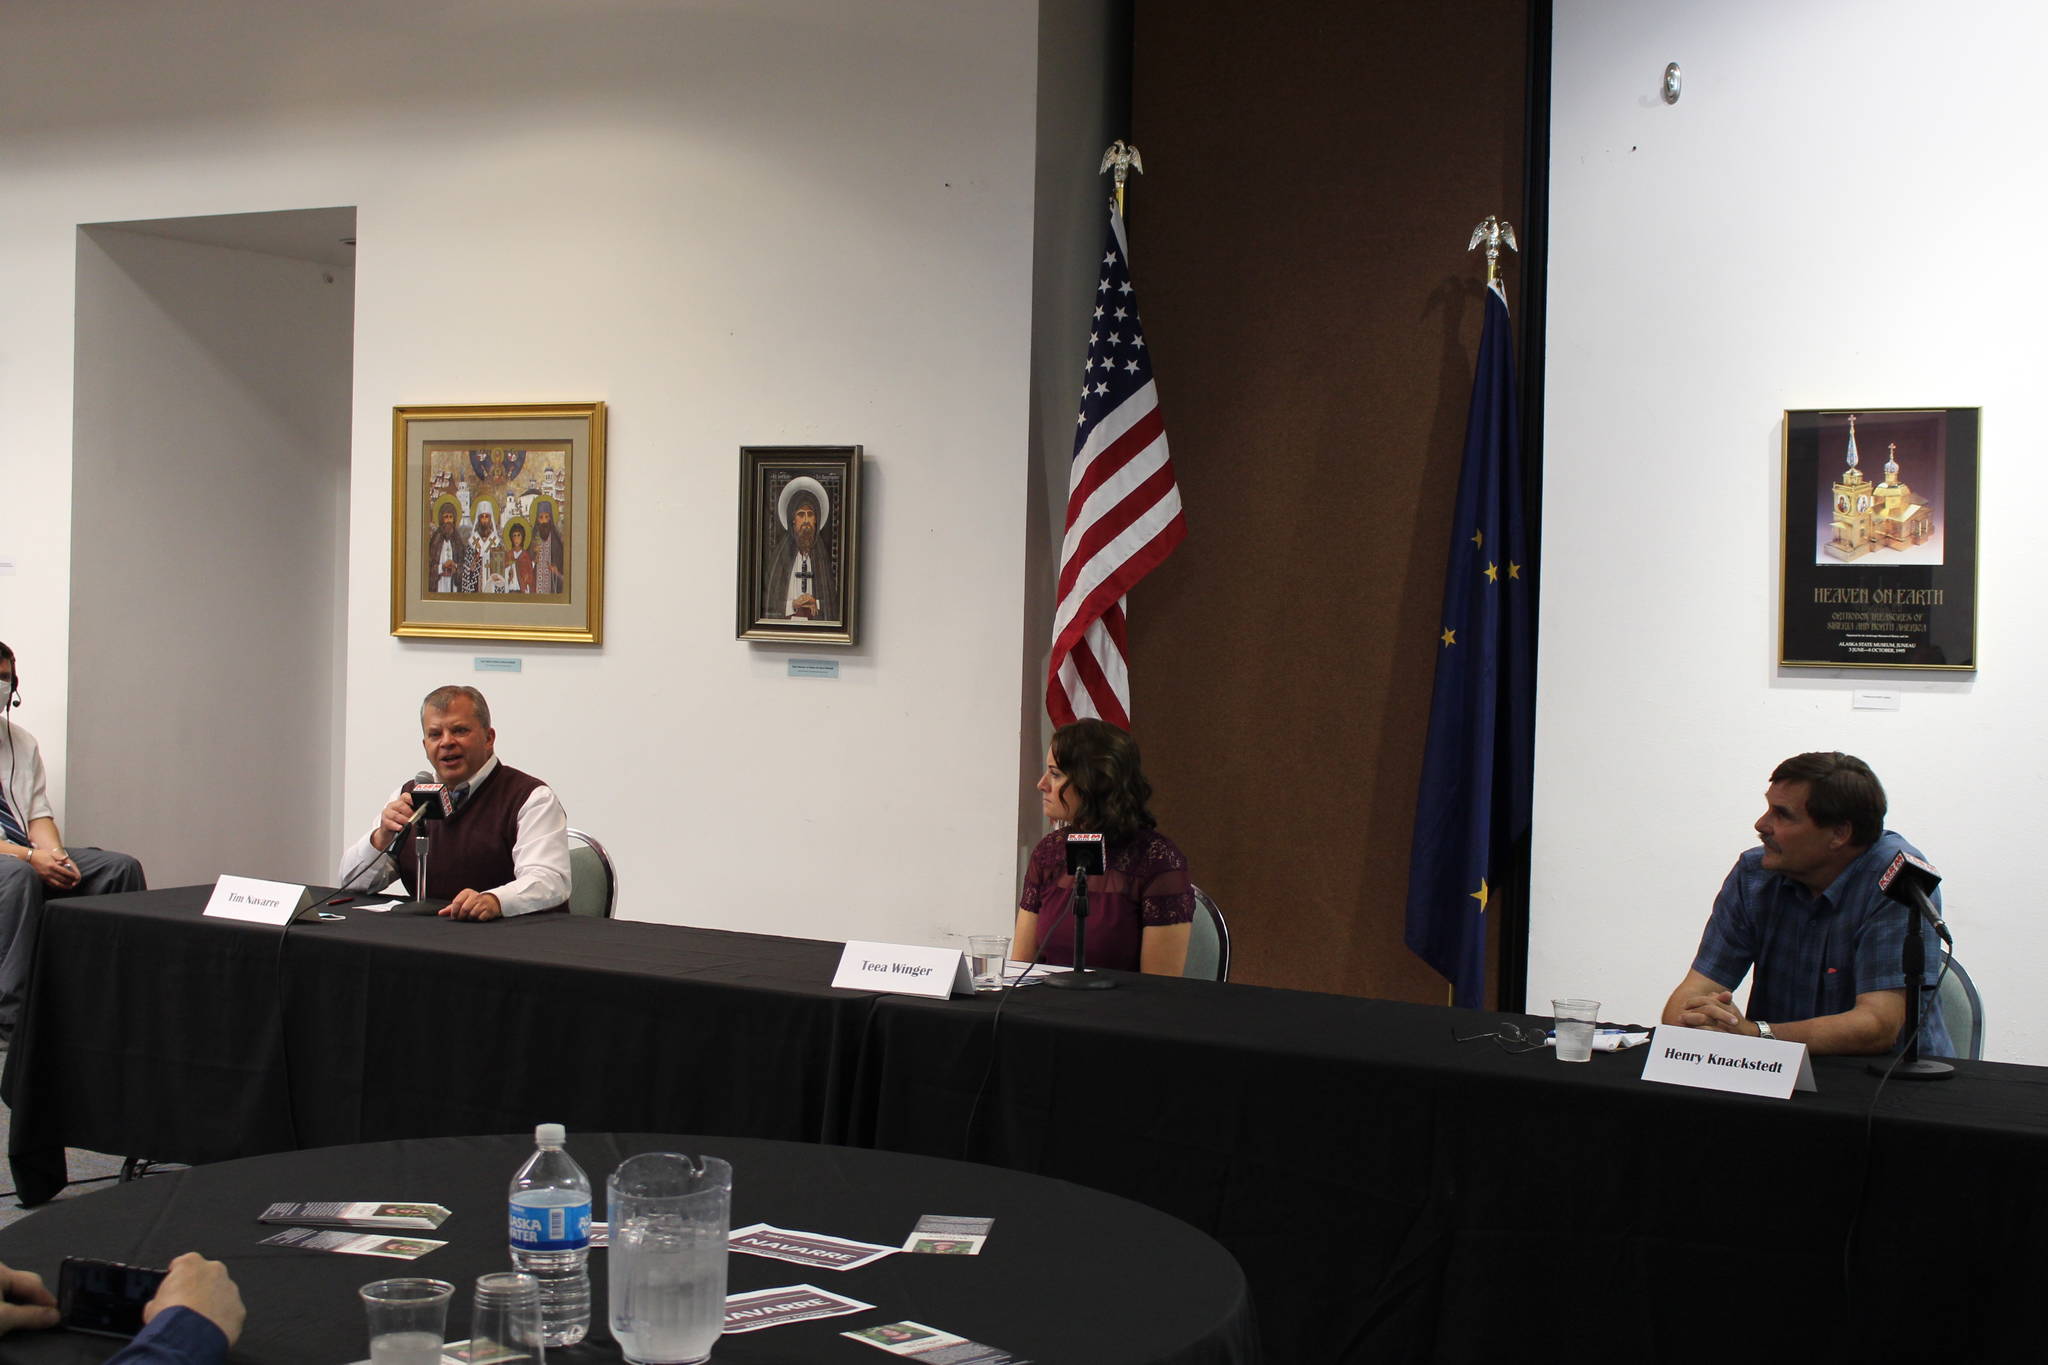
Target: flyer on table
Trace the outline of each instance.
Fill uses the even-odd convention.
[[[784,1229],[763,1222],[733,1230],[729,1237],[729,1250],[767,1258],[839,1271],[858,1268],[899,1251],[897,1247],[873,1244],[816,1233]]]

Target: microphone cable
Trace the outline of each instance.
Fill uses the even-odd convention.
[[[287,1124],[292,1150],[300,1150],[302,1146],[296,1113],[291,1072],[289,1031],[286,1016],[285,953],[295,916],[281,927],[273,962],[273,993],[276,1001],[280,1075]],[[390,849],[378,850],[372,841],[370,858],[351,872],[336,890],[341,894],[358,877],[390,854],[399,840],[395,835]],[[431,780],[433,773],[422,769],[413,779],[415,786]],[[353,896],[338,894],[323,903],[331,905]]]
[[[1845,1315],[1852,1323],[1855,1319],[1857,1287],[1852,1271],[1853,1246],[1860,1229],[1864,1202],[1869,1190],[1874,1154],[1874,1123],[1876,1110],[1886,1084],[1924,1030],[1929,1011],[1922,1007],[1913,1031],[1901,1040],[1897,1054],[1886,1067],[1866,1109],[1856,1196],[1851,1208],[1849,1222],[1844,1234],[1840,1267],[1843,1287]],[[1940,968],[1933,984],[1919,988],[1934,1002],[1953,962],[1953,952],[1942,951]],[[1909,907],[1909,914],[1918,914]]]
[[[977,1116],[991,1079],[997,1058],[997,1037],[1001,1015],[1011,996],[1041,964],[1052,934],[1072,908],[1072,897],[1039,936],[1034,957],[1017,979],[1004,987],[992,1017],[989,1039],[989,1054],[973,1098],[962,1136],[962,1160],[972,1160],[971,1151],[972,1134]]]

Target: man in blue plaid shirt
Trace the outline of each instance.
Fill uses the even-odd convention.
[[[1805,1043],[1816,1054],[1882,1054],[1898,1046],[1908,1007],[1901,953],[1912,910],[1882,894],[1878,882],[1901,850],[1920,857],[1918,850],[1882,825],[1888,804],[1882,786],[1864,761],[1838,752],[1814,752],[1787,759],[1771,774],[1766,810],[1754,825],[1762,846],[1743,853],[1723,883],[1690,972],[1671,995],[1663,1012],[1663,1023]],[[1953,1054],[1934,992],[1923,988],[1920,1052],[1933,1057]],[[1733,993],[1753,968],[1756,978],[1745,1010],[1734,1005]],[[1939,966],[1938,943],[1933,944],[1924,981],[1931,985]]]

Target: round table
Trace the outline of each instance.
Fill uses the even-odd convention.
[[[1237,1365],[1260,1358],[1245,1277],[1231,1256],[1206,1235],[1147,1206],[1062,1181],[962,1162],[868,1150],[756,1139],[662,1135],[570,1134],[567,1147],[593,1181],[595,1216],[602,1217],[604,1179],[627,1156],[656,1149],[722,1157],[733,1165],[732,1226],[758,1223],[900,1246],[921,1214],[993,1217],[993,1231],[980,1256],[898,1254],[843,1273],[742,1254],[730,1257],[729,1293],[807,1283],[876,1305],[872,1310],[721,1337],[713,1362],[810,1362],[879,1365],[896,1357],[838,1333],[909,1318],[1047,1365]],[[427,1275],[456,1284],[447,1336],[467,1337],[470,1291],[478,1274],[507,1268],[505,1209],[509,1179],[533,1147],[528,1135],[406,1141],[319,1149],[218,1163],[156,1176],[48,1205],[0,1233],[0,1263],[38,1272],[53,1286],[62,1257],[76,1254],[158,1267],[188,1249],[227,1263],[249,1309],[247,1329],[229,1359],[271,1365],[337,1365],[367,1354],[365,1322],[355,1289],[390,1276]],[[411,1262],[258,1245],[279,1229],[256,1219],[274,1201],[438,1202],[453,1212],[434,1237],[449,1244]],[[0,1337],[0,1362],[96,1362],[113,1353],[119,1343],[65,1331]],[[605,1327],[605,1251],[592,1252],[593,1318],[588,1341],[548,1355],[565,1365],[621,1359]]]

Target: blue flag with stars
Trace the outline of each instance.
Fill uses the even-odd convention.
[[[1412,846],[1406,915],[1406,944],[1451,983],[1454,1005],[1474,1008],[1483,1005],[1487,904],[1498,889],[1509,850],[1529,829],[1533,754],[1534,660],[1532,635],[1533,569],[1526,549],[1512,336],[1506,304],[1497,284],[1490,286],[1468,421],[1444,593],[1429,729]]]

